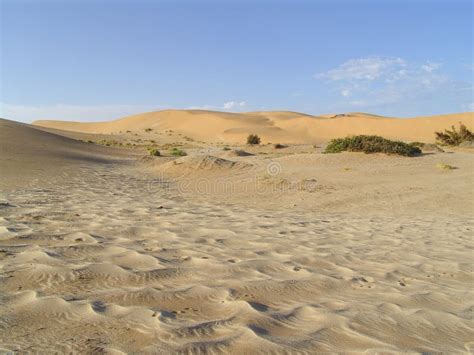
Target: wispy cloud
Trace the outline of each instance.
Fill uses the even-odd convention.
[[[213,110],[220,111],[240,111],[244,109],[247,105],[247,101],[237,101],[231,100],[233,101],[228,101],[224,103],[221,105],[213,105],[195,106],[187,107],[190,109]]]
[[[231,110],[237,108],[241,108],[247,105],[245,101],[235,102],[237,101],[228,101],[230,102],[225,102],[223,105],[223,109],[227,110]]]
[[[407,66],[406,62],[401,58],[386,58],[373,56],[365,58],[353,59],[349,60],[338,67],[325,72],[316,74],[315,77],[318,79],[327,79],[333,81],[373,81],[379,79],[393,80],[404,73],[403,69]]]
[[[421,68],[426,72],[431,73],[436,70],[440,68],[441,66],[441,64],[440,63],[436,63],[428,61],[427,62],[427,63],[422,65]]]
[[[341,90],[341,95],[345,97],[346,97],[350,96],[351,92],[349,89],[345,89]]]
[[[160,106],[142,105],[71,105],[67,104],[45,105],[20,105],[4,103],[0,103],[0,116],[4,118],[25,122],[29,122],[40,119],[53,119],[75,121],[98,121],[114,119],[129,115],[162,109]]]
[[[467,103],[465,106],[465,110],[467,111],[471,111],[470,112],[474,111],[474,102],[469,102],[471,103]]]
[[[349,107],[364,107],[371,108],[402,103],[413,103],[417,100],[426,100],[427,97],[431,99],[442,95],[443,99],[454,96],[459,103],[459,111],[470,101],[468,93],[472,91],[472,82],[457,82],[441,72],[442,64],[427,60],[421,63],[413,63],[399,57],[388,57],[372,56],[368,57],[348,60],[337,67],[315,75],[316,79],[327,85],[329,89],[339,94],[340,106]]]

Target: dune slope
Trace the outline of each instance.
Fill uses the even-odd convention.
[[[429,142],[434,141],[434,133],[462,122],[472,129],[474,128],[474,118],[473,113],[464,113],[403,119],[391,118],[362,113],[352,113],[335,116],[313,116],[300,113],[288,112],[267,112],[233,113],[193,110],[166,110],[140,114],[126,117],[115,121],[90,123],[40,120],[33,123],[39,126],[71,131],[106,134],[124,132],[128,130],[142,132],[148,128],[158,131],[173,131],[190,137],[196,140],[232,142],[240,142],[245,141],[246,136],[251,133],[259,134],[265,142],[309,143],[326,141],[332,138],[344,136],[351,134],[375,134],[390,138],[410,141],[419,140]]]
[[[89,144],[36,129],[32,126],[7,120],[0,119],[0,190],[24,186],[25,184],[34,185],[35,181],[46,180],[57,177],[69,169],[83,164],[98,163],[107,163],[128,156],[125,151]]]

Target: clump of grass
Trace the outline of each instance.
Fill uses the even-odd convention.
[[[145,132],[149,133],[147,132],[150,132],[154,130],[151,128],[146,128],[145,131]]]
[[[259,145],[261,141],[260,137],[258,135],[254,134],[250,134],[247,138],[247,144],[254,145]]]
[[[421,153],[420,148],[411,145],[400,141],[392,141],[379,136],[359,135],[357,136],[351,136],[344,138],[339,138],[331,140],[325,149],[325,153],[337,153],[345,151],[354,152],[363,152],[367,154],[374,153],[379,153],[392,154],[404,156],[414,156]]]
[[[452,170],[457,169],[457,168],[451,165],[443,163],[439,163],[435,166],[438,168],[444,170]]]
[[[150,156],[161,156],[161,154],[159,150],[155,148],[151,147],[147,148],[147,149]]]
[[[97,144],[108,146],[121,146],[124,145],[120,142],[115,140],[109,140],[103,139],[98,141],[97,140]]]
[[[170,155],[175,156],[186,156],[187,154],[186,152],[180,149],[175,147],[170,150]]]
[[[453,125],[451,130],[447,130],[446,128],[444,132],[435,132],[436,139],[441,145],[454,146],[458,146],[464,142],[474,142],[474,134],[463,124],[460,122],[459,132]]]
[[[275,145],[274,143],[274,148],[277,149],[281,149],[286,148],[289,146],[277,143]]]
[[[226,146],[222,148],[224,149],[222,150],[226,151],[230,151],[231,149],[231,148]]]

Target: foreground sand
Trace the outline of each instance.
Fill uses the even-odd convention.
[[[21,171],[38,179],[30,185],[12,175],[28,160],[18,154],[14,160],[2,145],[0,160],[2,187],[0,210],[0,350],[22,352],[142,352],[237,353],[362,351],[379,352],[472,352],[474,345],[472,252],[473,248],[473,153],[466,151],[427,154],[417,159],[353,154],[323,155],[307,147],[293,148],[292,154],[276,152],[237,158],[219,148],[189,151],[190,157],[174,163],[168,157],[137,161],[136,152],[88,145],[55,136],[10,124],[10,138],[19,132],[26,136],[22,146],[35,150],[53,143],[61,154],[52,160],[50,152],[38,157],[42,169],[28,164]],[[214,188],[223,179],[231,181],[232,195]],[[439,161],[459,168],[447,171],[435,168]],[[205,157],[219,155],[237,165]],[[78,157],[73,147],[86,150]],[[241,185],[246,179],[257,183]]]

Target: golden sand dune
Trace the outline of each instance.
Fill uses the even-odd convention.
[[[248,134],[255,133],[261,136],[264,142],[305,143],[322,142],[332,138],[344,136],[351,134],[372,134],[381,135],[388,138],[410,141],[421,141],[430,142],[434,140],[434,132],[456,125],[461,121],[469,127],[474,129],[474,118],[473,113],[464,113],[402,119],[384,117],[363,113],[351,113],[340,115],[313,116],[294,112],[265,112],[231,113],[195,110],[167,110],[140,114],[123,118],[115,121],[90,123],[41,120],[33,123],[39,126],[72,131],[108,134],[128,131],[141,132],[148,128],[160,131],[173,131],[197,140],[212,142],[220,141],[227,142],[243,142]]]

